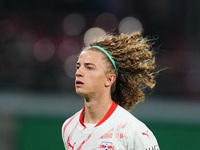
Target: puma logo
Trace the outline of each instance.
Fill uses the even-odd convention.
[[[69,147],[73,148],[71,149],[74,150],[74,146],[76,143],[75,141],[73,145],[73,146],[69,143],[68,142]]]
[[[147,133],[142,132],[142,135],[146,135],[150,140],[149,134],[148,136],[148,131],[147,129]]]

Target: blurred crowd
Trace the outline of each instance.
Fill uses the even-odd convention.
[[[91,0],[42,0],[28,1],[22,0],[18,1],[10,0],[1,0],[0,5],[0,90],[15,90],[45,92],[59,92],[70,93],[74,91],[74,80],[75,64],[77,56],[84,45],[95,35],[107,32],[118,34],[119,33],[140,30],[144,36],[148,36],[157,39],[155,45],[156,58],[158,70],[162,70],[156,78],[157,85],[153,93],[154,96],[176,97],[195,98],[200,97],[200,54],[199,50],[200,44],[200,12],[199,14],[200,5],[200,1],[180,0],[147,0],[103,0],[99,1]]]

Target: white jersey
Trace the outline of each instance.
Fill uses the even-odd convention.
[[[82,116],[84,111],[84,108],[78,112],[70,118],[65,121],[62,127],[62,136],[64,144],[66,150],[160,150],[156,139],[153,134],[146,126],[146,125],[137,119],[130,113],[123,108],[119,106],[113,102],[111,107],[103,119],[95,125],[91,124],[84,124],[82,120]]]

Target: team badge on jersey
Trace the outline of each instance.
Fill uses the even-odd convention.
[[[99,150],[114,150],[114,147],[112,142],[108,142],[104,141],[100,144],[99,145]]]

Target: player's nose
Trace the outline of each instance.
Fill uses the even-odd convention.
[[[76,71],[75,75],[76,77],[80,77],[83,76],[83,72],[80,66]]]

